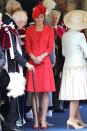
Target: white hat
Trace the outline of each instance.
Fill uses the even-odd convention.
[[[69,28],[77,30],[81,30],[87,28],[87,12],[86,11],[78,10],[74,10],[69,12],[64,16],[64,22],[65,26],[67,26]]]

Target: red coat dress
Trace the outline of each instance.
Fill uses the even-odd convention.
[[[54,33],[53,29],[49,26],[48,25],[44,25],[44,27],[43,31],[36,31],[35,29],[35,25],[30,26],[27,30],[26,35],[26,43],[25,45],[27,54],[29,55],[31,53],[36,56],[38,56],[45,52],[49,52],[47,53],[50,54],[53,48],[54,40]],[[46,57],[45,57],[42,63],[38,65],[33,63],[33,62],[30,58],[29,62],[34,65],[35,70],[34,72],[34,76],[36,88],[36,92],[50,92],[55,91],[55,87],[54,80],[53,72],[51,62],[49,56],[48,56]],[[27,71],[27,79],[26,90],[30,92],[34,92],[34,90],[32,78],[32,73],[31,71]]]

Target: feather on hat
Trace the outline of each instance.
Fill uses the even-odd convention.
[[[51,10],[55,8],[56,4],[54,1],[55,0],[43,0],[43,4],[46,8],[46,15],[48,15],[51,11]]]

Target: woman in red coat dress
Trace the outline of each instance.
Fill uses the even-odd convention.
[[[54,33],[53,29],[49,26],[44,24],[44,16],[46,9],[41,3],[35,7],[33,11],[32,16],[33,17],[35,21],[35,25],[31,25],[27,30],[26,35],[26,51],[30,58],[29,62],[34,65],[34,76],[36,87],[36,91],[38,103],[39,106],[39,101],[38,97],[40,93],[41,95],[41,99],[40,100],[42,108],[42,110],[39,120],[40,118],[41,123],[41,127],[43,128],[47,128],[46,123],[46,117],[48,106],[48,92],[56,91],[55,90],[54,79],[51,62],[49,56],[53,49],[54,39]],[[32,79],[32,73],[33,72],[29,71],[27,73],[27,84],[26,89],[27,91],[32,92],[33,95],[34,93],[34,89]],[[34,128],[38,128],[38,120],[36,110],[35,101],[35,97],[36,96],[32,95],[32,103],[34,114],[35,120],[34,124]]]

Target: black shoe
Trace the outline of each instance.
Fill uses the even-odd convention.
[[[16,126],[12,128],[11,131],[23,131],[23,127],[20,127]]]
[[[19,127],[15,125],[10,125],[12,124],[8,125],[3,125],[2,127],[2,131],[23,131],[23,127]]]

